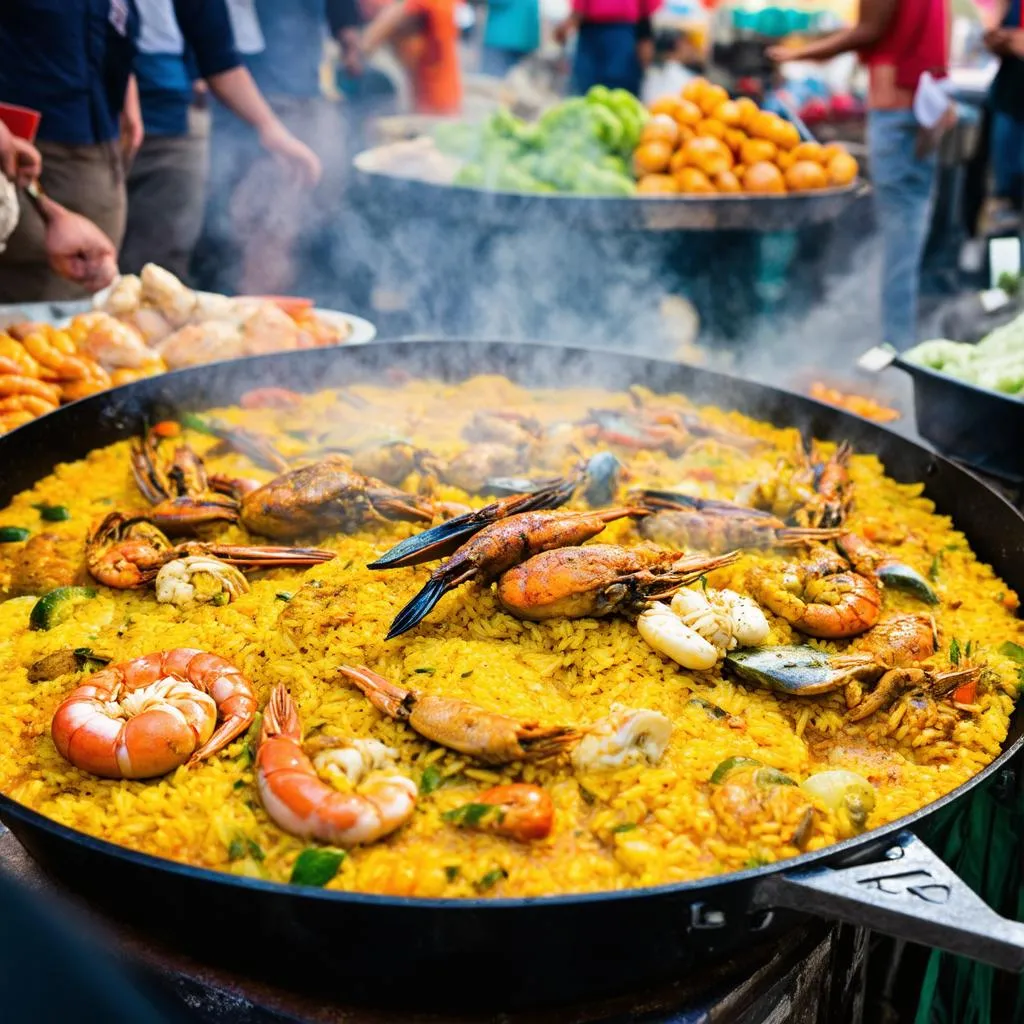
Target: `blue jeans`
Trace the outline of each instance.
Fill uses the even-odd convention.
[[[584,22],[579,28],[572,74],[572,91],[580,96],[596,85],[600,84],[610,88],[623,88],[638,96],[640,91],[642,72],[637,52],[637,38],[636,25],[632,22]]]
[[[911,110],[877,110],[868,112],[867,139],[877,221],[883,243],[882,315],[883,340],[902,350],[916,343],[921,260],[930,227],[937,167],[937,153],[920,160],[915,153],[917,126]]]
[[[993,194],[996,198],[1020,200],[1024,170],[1024,123],[1001,111],[994,111],[992,115],[990,151],[993,180]]]
[[[504,78],[507,73],[524,59],[528,54],[518,51],[489,45],[485,45],[482,52],[481,71],[485,74],[493,77]]]

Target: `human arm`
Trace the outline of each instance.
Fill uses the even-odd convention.
[[[369,54],[392,40],[413,23],[416,16],[408,11],[405,2],[399,0],[383,8],[371,21],[362,34],[361,46],[364,54]]]
[[[320,161],[312,151],[287,130],[270,108],[249,72],[242,64],[234,45],[232,28],[224,0],[173,0],[177,20],[182,34],[194,53],[200,72],[214,95],[237,116],[257,130],[262,146],[291,166],[307,185],[315,185],[323,172]]]
[[[144,128],[137,82],[133,73],[129,78],[120,119],[120,138],[122,153],[126,164],[130,165],[141,147],[144,140]]]
[[[38,178],[42,170],[42,159],[38,150],[26,140],[13,136],[2,121],[0,121],[0,173],[18,185],[24,187]]]
[[[270,108],[248,70],[240,66],[209,77],[206,81],[213,95],[238,117],[257,130],[262,147],[290,165],[308,186],[314,186],[319,180],[323,169],[317,155],[289,131]]]
[[[770,59],[776,62],[797,61],[824,61],[845,53],[865,49],[877,43],[883,36],[896,12],[898,0],[861,0],[858,24],[831,34],[822,39],[797,47],[783,45],[771,46],[766,52]]]

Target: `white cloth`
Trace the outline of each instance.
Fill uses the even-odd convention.
[[[19,209],[17,192],[13,183],[2,174],[0,174],[0,252],[4,251],[7,241],[16,228],[19,218]]]
[[[680,62],[670,61],[660,65],[651,65],[646,71],[643,82],[641,99],[645,105],[649,105],[658,99],[668,95],[678,95],[689,81],[696,76]]]
[[[136,0],[140,23],[137,45],[139,52],[146,54],[166,54],[179,55],[183,53],[185,48],[184,39],[178,25],[172,0]]]
[[[255,8],[254,0],[225,0],[231,22],[234,36],[235,46],[240,53],[250,55],[263,52],[266,46]]]

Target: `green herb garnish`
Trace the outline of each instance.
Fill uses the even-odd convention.
[[[239,756],[239,760],[246,765],[251,764],[255,758],[255,753],[258,746],[261,732],[263,716],[261,712],[257,712],[254,717],[253,721],[245,735],[242,750]]]
[[[585,803],[592,805],[596,802],[597,798],[595,794],[583,786],[577,783],[581,798],[583,799]]]
[[[628,832],[634,830],[638,827],[636,823],[630,822],[626,822],[615,826],[610,830],[612,834],[618,834]]]
[[[461,673],[460,678],[465,679],[473,674],[473,669]]]
[[[250,839],[246,839],[246,846],[250,857],[258,862],[262,862],[265,858],[265,855],[260,846],[254,841]]]
[[[1020,664],[1024,665],[1024,647],[1021,646],[1011,641],[1006,641],[999,646],[998,653],[1002,655],[1010,658]]]
[[[449,865],[444,868],[445,875],[448,882],[453,882],[458,876],[460,872],[460,867],[457,865]]]
[[[0,527],[0,544],[24,542],[30,535],[30,531],[26,528],[11,526]]]
[[[508,872],[503,868],[498,867],[488,872],[474,885],[478,891],[485,891],[491,888],[500,881],[508,877]]]
[[[85,671],[92,672],[109,664],[112,659],[108,657],[97,654],[87,647],[75,648],[73,653],[81,668]]]
[[[235,838],[229,844],[227,853],[229,861],[235,861],[240,859],[245,856],[245,841],[240,838]]]
[[[310,847],[300,853],[294,864],[289,881],[293,884],[317,887],[323,887],[334,878],[346,856],[345,851],[328,848]]]
[[[32,507],[38,510],[41,518],[48,522],[61,522],[71,520],[71,514],[67,507],[62,505],[50,505],[45,502],[33,504]]]
[[[495,810],[495,805],[482,803],[471,802],[443,813],[442,817],[445,821],[460,827],[475,827],[491,812]]]
[[[423,772],[421,776],[419,788],[422,795],[427,795],[438,789],[442,783],[443,779],[441,771],[436,764],[430,764]]]
[[[958,639],[954,637],[950,642],[949,653],[949,660],[952,666],[958,666],[961,659],[961,648]]]
[[[936,553],[932,558],[928,572],[928,576],[933,582],[937,581],[941,564],[941,553]]]
[[[419,674],[435,674],[436,669],[432,667],[423,667],[414,669],[414,673]]]
[[[287,602],[293,598],[294,594],[290,592],[277,592],[275,595],[275,599],[280,601]]]
[[[178,418],[182,426],[210,436],[220,437],[220,431],[204,418],[194,413],[184,413]]]

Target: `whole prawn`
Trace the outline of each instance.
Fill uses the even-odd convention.
[[[180,648],[150,654],[105,668],[76,689],[59,705],[51,724],[51,737],[60,754],[77,768],[107,778],[143,779],[164,775],[185,763],[194,764],[218,752],[250,726],[256,711],[255,697],[249,681],[225,658],[196,649]]]
[[[274,688],[264,713],[255,769],[258,790],[263,807],[276,824],[293,835],[345,847],[372,842],[396,830],[410,818],[414,810],[418,791],[414,781],[399,774],[371,773],[352,793],[342,793],[321,780],[301,745],[301,727],[295,702],[282,684]]]

